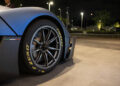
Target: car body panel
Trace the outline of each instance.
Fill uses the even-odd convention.
[[[6,12],[6,10],[1,12],[0,15],[15,31],[18,35],[23,35],[24,31],[31,22],[35,19],[42,16],[48,16],[52,18],[57,20],[60,24],[62,28],[65,28],[65,27],[59,19],[52,13],[45,9],[37,7],[26,7],[24,8],[20,8],[8,9]],[[67,29],[64,29],[64,32],[68,35],[69,35],[67,31],[65,30]]]
[[[21,38],[19,37],[3,37],[0,44],[0,80],[4,80],[9,77],[9,78],[18,76],[19,74],[19,69],[18,60],[19,50],[19,46]]]
[[[33,21],[39,17],[46,16],[51,17],[51,18],[56,20],[60,25],[61,28],[63,32],[64,46],[64,55],[61,57],[64,59],[68,58],[66,57],[70,46],[70,36],[67,30],[62,22],[52,13],[45,9],[36,7],[26,7],[24,8],[17,8],[0,11],[0,27],[3,27],[1,28],[0,29],[0,36],[2,39],[0,45],[0,73],[0,77],[3,77],[5,75],[11,75],[11,76],[15,75],[19,75],[19,64],[18,66],[19,60],[18,62],[19,56],[19,51],[20,43],[24,33],[27,28],[31,23]],[[8,61],[7,64],[6,63],[5,65],[6,61]],[[7,39],[9,40],[6,40]],[[21,40],[18,40],[19,39]]]
[[[6,24],[1,18],[0,20],[0,35],[8,36],[12,35],[15,36],[15,34]]]
[[[6,9],[0,12],[0,15],[4,20],[5,21],[9,24],[7,25],[10,25],[13,30],[16,34],[16,35],[21,36],[25,33],[24,32],[32,21],[34,21],[36,18],[44,16],[48,16],[54,19],[59,23],[62,28],[59,28],[63,30],[65,44],[65,48],[64,52],[65,50],[64,59],[66,56],[66,54],[69,47],[70,36],[64,25],[54,14],[43,8],[35,7],[25,7],[23,8],[18,8],[10,9],[6,10]],[[9,34],[11,33],[6,33]],[[4,35],[3,33],[2,35]]]

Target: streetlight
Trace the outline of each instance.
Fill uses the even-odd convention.
[[[82,12],[80,13],[81,17],[81,30],[83,26],[83,24],[84,12]]]
[[[67,9],[66,16],[67,17],[66,24],[67,29],[70,24],[69,12],[69,7],[67,7],[66,11]]]
[[[71,20],[72,24],[72,28],[73,26],[73,24],[74,20]]]
[[[21,7],[24,5],[21,3],[20,6]]]
[[[60,19],[62,19],[62,17],[61,8],[57,9],[60,11]]]
[[[52,1],[48,2],[47,1],[49,12],[51,9],[51,5],[54,5],[54,2]]]
[[[92,16],[93,16],[93,13],[89,14]]]

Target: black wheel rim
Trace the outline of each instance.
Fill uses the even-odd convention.
[[[33,61],[35,65],[39,68],[43,69],[47,69],[55,65],[59,59],[61,51],[61,39],[59,33],[58,33],[56,28],[49,26],[42,26],[36,30],[32,37],[30,45],[30,54]]]

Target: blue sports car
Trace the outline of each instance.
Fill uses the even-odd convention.
[[[0,79],[3,79],[7,77],[11,77],[16,76],[22,73],[39,74],[44,74],[51,71],[60,61],[63,61],[71,57],[72,57],[74,47],[70,41],[70,36],[63,23],[52,13],[45,9],[37,7],[33,7],[13,8],[8,8],[1,6],[0,7]]]

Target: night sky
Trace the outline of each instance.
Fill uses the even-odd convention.
[[[71,7],[70,8],[70,12],[72,16],[79,16],[80,11],[84,11],[86,14],[86,15],[92,12],[94,13],[95,11],[102,10],[106,10],[110,12],[111,12],[111,16],[114,17],[120,18],[120,0],[56,0],[55,3],[56,3],[55,7],[58,7],[56,8],[61,7],[63,9],[67,6]]]
[[[89,16],[91,12],[92,13],[95,13],[95,11],[106,10],[110,12],[111,16],[111,18],[113,18],[117,20],[120,19],[120,0],[53,0],[55,4],[54,5],[53,7],[52,5],[52,12],[56,13],[55,14],[59,15],[58,7],[59,8],[63,9],[62,10],[62,16],[65,17],[66,13],[65,15],[66,11],[66,8],[69,7],[70,17],[72,21],[72,18],[75,22],[76,20],[76,23],[80,21],[80,12],[83,11],[85,12],[85,17]],[[46,8],[47,8],[46,2],[49,0],[24,0],[24,2],[28,3],[26,4],[30,3],[30,5],[40,6]]]
[[[62,13],[63,17],[65,17],[66,7],[69,7],[69,10],[71,19],[75,19],[73,20],[79,19],[80,15],[80,11],[84,11],[85,12],[85,16],[87,16],[91,14],[89,13],[94,13],[96,11],[102,10],[106,10],[110,12],[111,14],[111,18],[113,18],[113,16],[116,20],[119,19],[120,19],[120,0],[53,0],[54,2],[54,6],[52,6],[52,12],[53,12],[58,15],[59,13],[58,8],[61,8],[62,9]],[[24,7],[25,6],[38,6],[42,7],[47,8],[46,2],[49,0],[24,0],[22,2]]]

